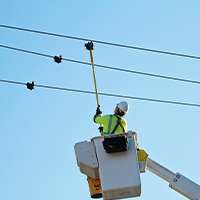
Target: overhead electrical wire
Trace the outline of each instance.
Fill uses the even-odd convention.
[[[53,58],[54,57],[46,54],[45,54],[31,51],[17,48],[4,45],[0,45],[0,47],[9,49],[19,51],[21,52],[33,54],[41,56]]]
[[[198,81],[186,79],[179,78],[167,76],[154,74],[143,72],[142,72],[131,70],[119,68],[108,66],[97,64],[95,64],[95,67],[103,68],[113,70],[125,72],[129,73],[133,73],[141,75],[149,76],[153,77],[166,79],[178,81],[190,83],[196,84],[200,84],[200,81]],[[31,51],[17,48],[4,45],[0,45],[0,47],[5,48],[22,52],[27,53],[33,54],[46,57],[53,58],[55,57],[53,56],[41,53]],[[75,60],[71,59],[62,58],[62,60],[70,62],[79,63],[77,64],[91,65],[91,63],[80,61]]]
[[[106,93],[99,92],[98,94],[104,96],[117,97],[131,99],[137,100],[148,101],[162,103],[171,104],[187,106],[200,107],[200,104],[187,103],[183,102],[171,101],[165,100],[153,99],[149,98],[137,97],[125,95],[116,94]],[[57,90],[67,91],[80,93],[93,94],[95,95],[95,92],[83,90],[74,89],[64,88],[59,87],[51,86],[42,85],[34,84],[34,86],[42,88],[52,89]],[[0,82],[10,83],[23,85],[27,85],[27,83],[26,83],[15,81],[6,80],[0,79]]]
[[[108,42],[106,42],[98,40],[89,39],[78,37],[70,36],[59,34],[42,31],[35,30],[23,28],[10,26],[4,25],[0,25],[0,27],[5,28],[13,29],[23,31],[35,33],[47,35],[58,37],[66,38],[71,39],[85,41],[94,41],[92,42],[97,43],[107,45],[120,47],[132,49],[144,51],[156,53],[163,54],[171,55],[176,56],[190,58],[196,59],[200,59],[200,56],[196,56],[185,54],[171,52],[159,50],[152,49],[139,47],[127,45],[120,44]]]

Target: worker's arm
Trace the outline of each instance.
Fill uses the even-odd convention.
[[[100,124],[105,124],[106,121],[108,121],[107,116],[108,115],[103,115],[105,116],[97,116],[95,117],[94,115],[94,122]]]

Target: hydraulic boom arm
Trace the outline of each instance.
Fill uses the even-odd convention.
[[[179,173],[176,173],[176,174],[172,172],[156,162],[149,158],[147,158],[147,169],[161,178],[168,182],[169,182],[169,187],[173,189],[183,195],[189,199],[194,200],[200,200],[200,185],[197,184],[185,177]]]

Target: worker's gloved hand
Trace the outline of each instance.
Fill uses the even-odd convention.
[[[97,116],[101,114],[102,114],[102,112],[98,106],[96,110],[96,114]]]
[[[93,119],[95,123],[95,121],[96,117],[100,117],[102,113],[102,110],[101,112],[99,105],[96,110],[96,114],[95,114]]]
[[[103,131],[103,127],[99,126],[101,127],[98,128],[100,133],[104,132]]]

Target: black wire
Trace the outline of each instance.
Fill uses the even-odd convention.
[[[138,100],[147,101],[162,103],[173,104],[178,105],[191,106],[196,107],[200,107],[200,104],[196,104],[180,102],[171,101],[163,100],[154,99],[139,97],[130,96],[117,94],[103,93],[99,92],[98,94],[104,96],[118,97],[123,98]],[[40,85],[34,84],[34,86],[38,87],[51,89],[58,90],[68,91],[82,93],[90,94],[94,94],[95,95],[96,93],[91,91],[81,90],[74,89],[64,88],[59,87],[51,86]],[[3,82],[17,84],[26,85],[26,83],[14,81],[4,80],[0,79],[0,82]]]
[[[200,84],[200,81],[196,81],[192,80],[179,78],[166,76],[162,75],[153,74],[149,73],[136,71],[113,67],[103,65],[95,64],[96,67],[108,69],[113,70],[125,72],[129,73],[133,73],[141,75],[149,76],[158,78],[162,78],[172,80],[185,82],[197,84]],[[9,49],[23,52],[37,55],[47,57],[54,58],[54,56],[49,55],[41,53],[31,51],[17,48],[3,45],[0,45],[0,47]],[[69,59],[63,58],[61,59],[70,62],[79,63],[77,64],[91,65],[91,63],[80,61]]]
[[[176,56],[190,58],[196,59],[200,59],[200,57],[198,56],[189,55],[185,54],[170,52],[158,50],[146,48],[143,48],[134,46],[119,44],[115,43],[107,42],[96,40],[89,39],[77,37],[70,36],[58,34],[47,32],[34,30],[22,28],[10,26],[4,25],[0,25],[0,27],[4,28],[8,28],[18,30],[30,32],[42,34],[54,36],[59,37],[65,38],[78,40],[85,41],[92,41],[96,43],[108,45],[120,47],[132,49],[146,51],[156,53],[171,55]]]
[[[44,54],[40,53],[27,50],[17,48],[3,45],[0,45],[0,47],[9,49],[23,52],[37,55],[47,57],[53,58],[54,57],[46,54]]]

